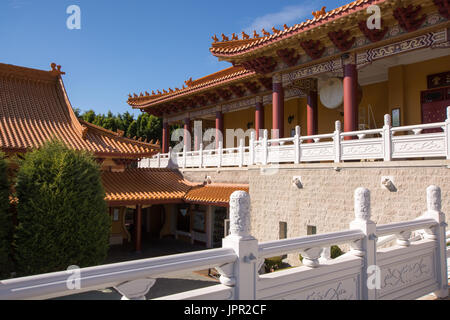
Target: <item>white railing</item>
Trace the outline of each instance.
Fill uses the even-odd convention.
[[[152,158],[142,160],[138,166],[145,168],[159,168],[176,167],[180,168],[235,167],[288,163],[297,163],[320,161],[333,161],[337,163],[348,160],[380,160],[389,161],[401,159],[441,157],[450,160],[450,107],[447,107],[447,118],[446,122],[410,126],[392,127],[390,116],[386,114],[384,128],[351,132],[341,132],[341,123],[337,120],[334,133],[309,136],[300,136],[300,126],[296,126],[296,133],[294,137],[281,139],[268,139],[268,131],[266,130],[260,140],[255,140],[255,134],[251,135],[249,146],[244,146],[244,140],[240,140],[240,147],[224,149],[221,143],[218,149],[212,150],[204,150],[202,145],[198,151],[182,152],[174,155],[171,151],[167,154],[159,154]],[[436,129],[441,131],[432,133],[423,133],[423,130]]]
[[[346,231],[260,243],[250,235],[250,199],[248,194],[242,191],[234,192],[230,199],[230,235],[223,239],[223,248],[81,269],[76,273],[68,271],[0,281],[0,299],[43,299],[76,294],[82,292],[113,287],[126,299],[143,299],[154,284],[156,277],[165,274],[212,268],[216,268],[220,274],[220,284],[205,288],[167,296],[159,299],[172,300],[191,300],[195,299],[218,300],[309,299],[354,299],[358,300],[373,299],[415,299],[433,293],[439,297],[448,297],[445,216],[441,211],[441,190],[433,185],[427,189],[427,211],[417,220],[378,226],[370,220],[370,191],[361,187],[355,191],[355,219],[350,224],[350,229]],[[302,254],[303,266],[262,275],[258,273],[266,258],[285,255],[289,253]],[[347,243],[351,250],[337,259],[323,259],[323,248]],[[397,244],[383,249],[377,249],[377,237],[395,235]],[[411,241],[411,232],[424,229],[424,239]]]

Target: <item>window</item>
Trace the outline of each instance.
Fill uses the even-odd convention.
[[[307,226],[307,235],[313,235],[317,234],[317,230],[316,226]]]
[[[287,222],[284,222],[280,221],[279,224],[279,239],[287,239]]]

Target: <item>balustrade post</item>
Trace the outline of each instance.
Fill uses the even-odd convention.
[[[240,140],[239,151],[239,167],[242,168],[244,163],[244,148],[245,140],[243,139]]]
[[[218,168],[221,168],[222,164],[223,147],[223,143],[224,142],[220,141],[219,140],[217,153],[218,159],[218,165],[217,163]]]
[[[200,157],[199,162],[200,162],[199,164],[199,168],[203,168],[203,162],[204,164],[203,157],[203,145],[201,142],[199,149],[199,159]]]
[[[384,161],[391,161],[392,159],[392,136],[391,127],[392,129],[391,122],[391,116],[387,113],[384,117],[383,135],[384,157]]]
[[[158,168],[161,168],[161,153],[158,153],[157,158]]]
[[[336,121],[335,124],[335,128],[333,140],[334,142],[334,156],[335,154],[334,161],[336,163],[340,163],[341,161],[341,123],[340,121]]]
[[[445,138],[446,156],[447,160],[450,160],[450,106],[448,107],[447,108],[447,117],[445,123],[445,130],[444,128]]]
[[[263,165],[267,165],[268,163],[268,130],[264,130],[263,141],[262,140],[263,148]]]
[[[172,147],[169,147],[168,158],[168,160],[167,167],[170,168],[174,166],[174,161],[172,161],[173,151]],[[178,166],[178,159],[177,157],[176,165]]]
[[[186,168],[187,158],[187,154],[186,147],[184,147],[183,150],[183,168]]]
[[[255,163],[255,132],[252,132],[251,134],[249,146],[249,166],[253,166]]]
[[[295,157],[294,162],[295,164],[299,164],[301,159],[301,149],[300,151],[301,146],[301,142],[300,137],[301,139],[301,133],[300,126],[296,126],[295,129],[294,145],[295,153]]]
[[[222,284],[235,287],[234,300],[256,300],[256,280],[258,276],[258,241],[250,235],[250,198],[249,194],[243,191],[235,191],[230,198],[230,235],[223,239],[223,247],[233,249],[237,256],[237,260],[233,265],[232,269],[227,265],[219,267],[218,269],[226,272],[221,274],[225,277],[221,279]],[[234,272],[231,274],[231,269]]]
[[[436,270],[439,280],[439,290],[433,293],[439,298],[444,298],[448,296],[448,274],[446,252],[446,228],[445,215],[441,210],[441,189],[438,187],[433,185],[427,188],[427,210],[422,217],[426,219],[434,219],[438,225],[429,230],[425,230],[425,238],[428,239],[437,241],[436,256],[436,260],[437,266]]]
[[[355,191],[354,198],[354,202],[355,220],[350,223],[350,229],[355,230],[360,230],[365,236],[364,238],[355,242],[350,245],[352,250],[351,252],[355,255],[363,259],[363,270],[361,278],[362,300],[376,300],[376,290],[375,286],[369,286],[368,277],[368,268],[372,266],[376,266],[376,244],[377,240],[376,231],[376,224],[370,220],[371,216],[370,199],[370,191],[365,188],[359,188]]]

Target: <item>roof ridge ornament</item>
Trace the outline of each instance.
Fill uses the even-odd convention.
[[[312,14],[313,15],[315,19],[317,19],[321,17],[326,14],[326,8],[324,5],[321,10],[317,11],[313,11]]]
[[[55,75],[57,76],[61,75],[65,75],[66,73],[61,71],[61,65],[57,65],[56,63],[51,63],[51,66],[52,70],[50,72]]]

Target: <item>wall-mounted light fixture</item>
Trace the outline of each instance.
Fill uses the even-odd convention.
[[[290,115],[288,118],[288,123],[291,124],[295,118],[295,116],[294,115]]]

